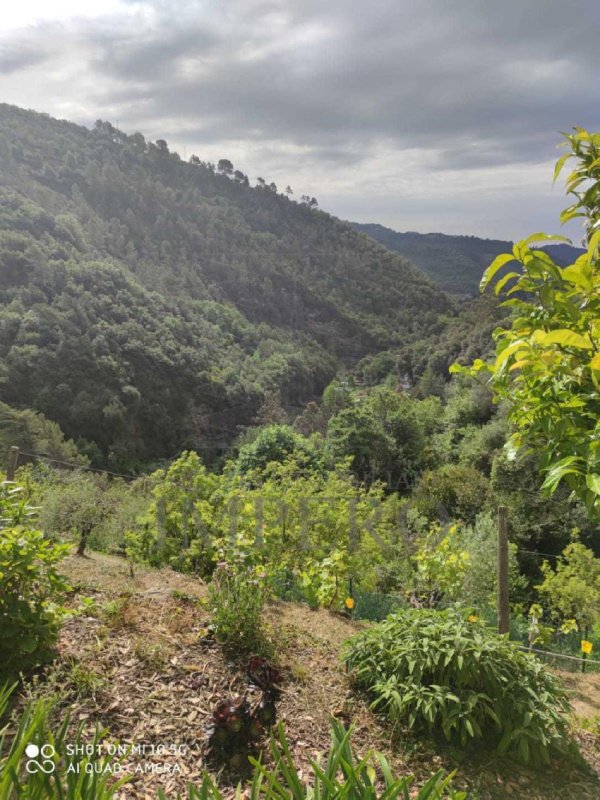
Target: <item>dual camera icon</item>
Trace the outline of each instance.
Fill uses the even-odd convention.
[[[40,772],[47,774],[53,773],[55,769],[54,757],[56,753],[54,746],[50,744],[44,744],[39,746],[30,742],[25,749],[25,754],[28,759],[25,766],[26,771],[30,774],[34,774]]]

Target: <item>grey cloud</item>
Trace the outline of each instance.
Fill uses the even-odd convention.
[[[51,55],[49,48],[35,37],[33,41],[22,37],[6,43],[0,43],[0,75],[7,75],[41,63],[49,59]]]
[[[519,159],[535,156],[541,141],[546,155],[556,131],[569,122],[597,123],[596,74],[600,61],[591,26],[597,5],[594,1],[581,3],[576,13],[555,2],[529,2],[498,5],[467,0],[454,4],[403,2],[304,4],[271,3],[229,4],[231,16],[239,16],[236,26],[217,18],[196,20],[179,28],[156,22],[156,30],[138,31],[134,40],[126,38],[104,45],[97,64],[102,73],[119,80],[119,94],[109,88],[97,95],[100,103],[120,102],[125,106],[141,101],[139,120],[163,116],[197,123],[207,138],[281,139],[327,151],[348,141],[367,146],[383,136],[394,140],[398,147],[423,147],[445,151],[459,158],[464,137],[484,144],[479,149],[478,164],[512,158],[503,143],[513,140]],[[270,30],[264,19],[279,12],[281,22]],[[573,35],[572,15],[578,17],[577,36]],[[586,107],[591,119],[579,120]],[[311,26],[317,31],[314,42],[310,42]],[[309,42],[301,46],[304,32]],[[186,4],[187,14],[195,4]]]
[[[166,30],[161,31],[137,32],[132,31],[123,35],[112,35],[105,33],[101,43],[102,51],[100,56],[92,61],[92,68],[98,70],[100,74],[130,81],[135,80],[146,82],[153,80],[164,80],[171,74],[183,57],[193,57],[208,52],[214,40],[212,34],[205,29],[183,30]]]
[[[596,0],[583,0],[571,5],[558,0],[454,0],[328,0],[232,0],[208,4],[201,0],[125,0],[123,15],[75,21],[61,33],[64,49],[74,42],[86,61],[80,69],[96,80],[85,83],[91,120],[109,113],[125,129],[135,129],[197,148],[213,146],[245,142],[253,152],[275,153],[278,168],[288,159],[291,180],[299,151],[313,160],[313,170],[367,169],[379,147],[398,152],[397,169],[402,172],[403,151],[418,150],[427,154],[428,170],[482,169],[547,161],[556,155],[557,132],[576,124],[600,129],[598,94],[600,55],[597,38],[600,9]],[[36,56],[32,44],[42,43],[43,32],[30,31],[24,48],[17,39],[5,38],[6,68],[17,72]]]

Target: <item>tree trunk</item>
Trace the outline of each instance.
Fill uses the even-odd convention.
[[[91,530],[91,526],[87,525],[82,528],[79,542],[76,554],[81,557],[85,556],[85,551],[87,544],[88,537]]]

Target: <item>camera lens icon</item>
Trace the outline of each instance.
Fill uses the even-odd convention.
[[[55,769],[55,764],[53,760],[56,752],[54,746],[48,743],[39,746],[33,743],[29,743],[25,749],[25,754],[28,759],[24,767],[28,773],[33,774],[40,772],[47,774],[53,773]]]

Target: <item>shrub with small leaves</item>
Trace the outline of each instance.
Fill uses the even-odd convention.
[[[2,654],[0,660],[0,679],[12,678],[31,669],[49,658],[58,635],[64,610],[60,603],[67,586],[65,579],[58,573],[57,566],[68,551],[68,546],[58,545],[44,538],[42,533],[29,527],[27,510],[22,501],[20,490],[11,483],[3,483],[0,487],[0,634]]]
[[[238,655],[270,655],[272,648],[263,624],[262,615],[267,596],[264,581],[250,570],[233,568],[222,561],[215,570],[209,589],[209,604],[212,620],[211,626],[216,638],[227,650]]]
[[[520,650],[518,646],[488,629],[472,615],[468,617],[453,610],[439,611],[410,609],[397,612],[383,622],[368,629],[351,640],[344,656],[358,684],[372,695],[374,708],[385,712],[392,721],[432,733],[440,733],[464,747],[469,740],[478,739],[496,748],[499,754],[509,754],[526,763],[548,763],[552,750],[566,752],[571,746],[568,736],[568,723],[564,713],[570,709],[565,693],[559,682],[535,657]]]

